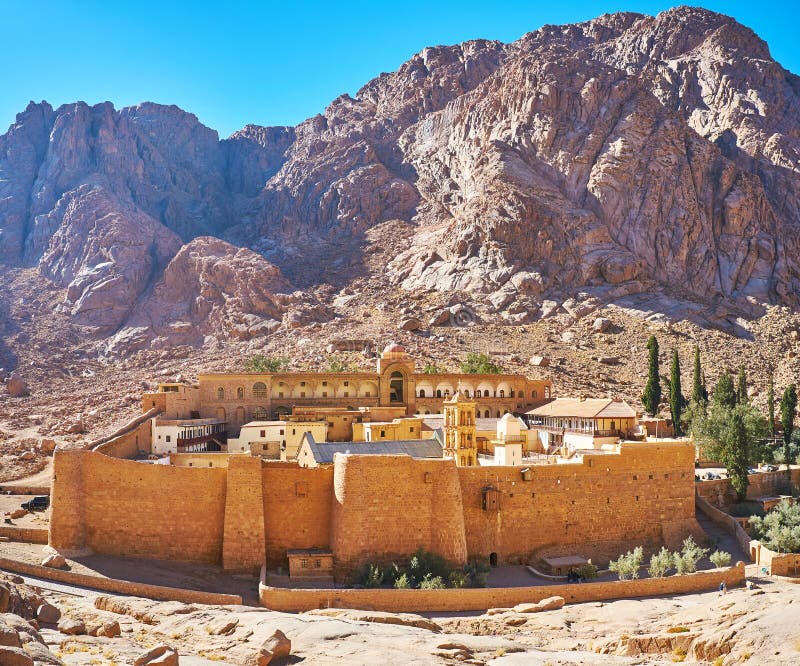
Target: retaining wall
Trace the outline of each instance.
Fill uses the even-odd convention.
[[[239,605],[243,603],[241,595],[222,594],[168,587],[89,575],[70,571],[54,569],[0,557],[0,568],[17,573],[98,590],[165,601],[177,601],[188,603],[223,605]]]
[[[749,484],[747,494],[747,499],[753,499],[780,494],[785,488],[787,481],[787,472],[783,469],[775,472],[765,472],[749,475]],[[697,495],[701,497],[716,507],[725,507],[737,502],[736,494],[729,479],[721,479],[712,481],[703,481],[695,483]],[[800,468],[792,468],[791,473],[791,484],[800,486]]]
[[[10,526],[0,526],[0,537],[7,537],[10,541],[27,543],[44,544],[48,543],[48,528],[29,528]]]
[[[735,518],[717,508],[698,495],[696,501],[697,508],[713,522],[736,538],[743,553],[751,555],[751,538],[744,529],[739,521]]]
[[[272,610],[290,612],[298,612],[327,607],[361,609],[392,612],[441,612],[478,611],[496,607],[511,607],[519,603],[536,602],[551,596],[561,596],[569,603],[655,596],[667,596],[716,590],[724,580],[729,588],[740,585],[745,581],[745,566],[740,561],[735,566],[685,575],[636,580],[507,588],[484,588],[428,590],[364,589],[295,589],[268,587],[262,583],[259,587],[259,596],[261,605]]]

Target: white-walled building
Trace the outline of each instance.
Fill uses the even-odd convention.
[[[296,460],[303,434],[311,431],[316,441],[326,442],[327,428],[327,421],[307,421],[299,422],[278,420],[280,421],[255,421],[243,425],[238,438],[231,438],[228,442],[228,452],[233,453],[247,453],[269,459],[279,460]]]
[[[226,446],[227,437],[226,432],[226,421],[217,419],[174,419],[154,418],[152,422],[152,450],[154,454],[161,455],[172,453],[190,453],[224,451]]]

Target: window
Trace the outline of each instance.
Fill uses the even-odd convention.
[[[419,397],[424,398],[425,396],[425,391],[424,389],[420,389],[419,393]]]
[[[465,397],[469,398],[469,390],[465,390],[464,393]]]
[[[224,388],[220,387],[217,390],[217,399],[220,400],[224,400],[225,396],[225,392]]]
[[[237,399],[241,400],[244,399],[244,390],[242,387],[238,387],[237,390]]]
[[[349,393],[350,392],[346,391],[343,393],[343,397],[349,397]]]
[[[327,397],[328,395],[327,391],[323,391],[322,393],[322,397]]]
[[[301,398],[305,398],[306,396],[306,392],[301,392],[300,395]]]
[[[284,399],[284,392],[282,391],[278,393],[278,397],[282,399],[283,397]]]
[[[254,420],[267,420],[267,412],[265,408],[260,406],[254,408],[252,413]]]
[[[166,442],[170,442],[171,441],[171,437],[172,436],[168,435],[166,437]]]
[[[323,381],[322,384],[322,386],[327,387],[328,384],[327,381]]]
[[[349,386],[349,381],[344,381],[344,385],[345,387]]]
[[[411,426],[410,428],[410,432],[412,432],[412,434],[415,430],[414,426]]]
[[[371,397],[371,393],[370,391],[366,391],[365,393],[365,397]]]
[[[300,562],[301,568],[308,568],[308,559],[303,558]]]
[[[317,569],[321,568],[321,560],[319,559],[315,559],[314,564],[314,568],[318,568]]]
[[[279,435],[282,436],[284,435],[284,429],[280,429],[279,431]]]
[[[264,430],[260,430],[260,436],[261,438],[265,438],[266,434],[266,431]]]
[[[306,384],[306,382],[305,381],[301,381],[300,384],[303,388]]]
[[[382,438],[385,437],[385,430],[381,430],[380,433],[380,435]]]
[[[296,430],[294,427],[292,430],[292,434],[294,435],[296,434]]]
[[[524,391],[520,391],[518,395],[520,399],[521,398],[524,398]],[[534,393],[534,398],[535,396],[535,391]]]
[[[499,392],[499,396],[500,398],[504,398],[505,396],[505,392],[504,390],[500,390]]]
[[[256,382],[253,386],[253,397],[258,398],[262,398],[266,396],[266,385],[262,382]]]
[[[484,397],[490,397],[490,393],[489,390],[484,390]]]

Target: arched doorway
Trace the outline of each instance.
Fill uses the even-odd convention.
[[[402,372],[395,371],[390,375],[389,390],[389,397],[390,403],[404,403],[404,378]]]
[[[489,557],[489,560],[490,566],[495,567],[498,565],[498,555],[496,552],[492,552]]]

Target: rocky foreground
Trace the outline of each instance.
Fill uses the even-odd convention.
[[[477,616],[424,618],[416,615],[330,609],[295,615],[242,606],[205,606],[123,597],[98,596],[76,588],[71,594],[33,588],[18,577],[0,574],[0,662],[5,666],[51,664],[207,665],[212,663],[257,665],[298,663],[319,664],[488,664],[497,665],[659,664],[680,661],[724,665],[745,662],[784,665],[800,659],[800,637],[795,586],[789,582],[765,581],[755,590],[733,589],[724,596],[712,593],[665,598],[580,604],[536,612],[524,608]]]

